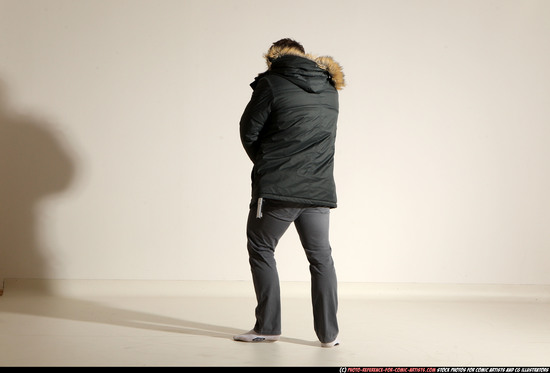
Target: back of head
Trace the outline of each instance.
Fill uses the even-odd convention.
[[[292,39],[288,38],[283,38],[273,43],[265,55],[266,61],[269,67],[274,60],[284,55],[293,55],[304,56],[306,55],[304,47],[298,42]]]
[[[275,49],[284,49],[286,48],[291,49],[295,49],[299,51],[303,54],[305,54],[305,50],[302,44],[292,39],[288,38],[283,38],[273,43],[271,47],[270,46],[270,50]]]

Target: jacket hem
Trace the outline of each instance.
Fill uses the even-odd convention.
[[[317,207],[327,207],[332,209],[337,207],[337,202],[317,200],[307,198],[291,197],[269,194],[260,194],[260,195],[253,197],[249,207],[253,207],[257,206],[258,198],[268,199],[295,203],[309,205]]]

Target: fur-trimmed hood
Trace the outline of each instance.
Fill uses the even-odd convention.
[[[337,90],[342,90],[345,86],[345,80],[343,70],[340,64],[331,57],[329,56],[323,56],[317,57],[308,53],[303,53],[298,49],[290,47],[281,48],[272,46],[264,56],[267,64],[268,69],[270,71],[273,61],[281,57],[289,55],[297,56],[305,58],[315,62],[318,67],[328,72],[330,76],[332,83]]]

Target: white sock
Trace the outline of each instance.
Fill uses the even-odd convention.
[[[335,341],[325,343],[321,343],[321,346],[324,347],[331,347],[338,346],[340,344],[338,340],[333,340]]]
[[[234,336],[233,338],[235,341],[252,342],[271,342],[279,340],[280,336],[281,335],[265,335],[256,333],[254,330],[250,330],[249,332],[239,335]]]

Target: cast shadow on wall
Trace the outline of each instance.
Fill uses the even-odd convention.
[[[19,113],[11,107],[4,82],[0,78],[0,281],[6,278],[47,278],[49,265],[52,258],[39,235],[39,218],[47,218],[38,214],[39,203],[46,197],[66,190],[73,178],[75,167],[59,137],[55,135],[51,125],[33,114],[25,114]]]

